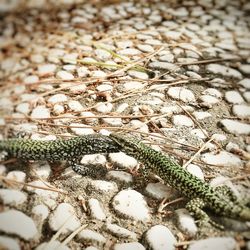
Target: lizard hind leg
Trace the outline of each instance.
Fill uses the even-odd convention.
[[[230,187],[229,187],[225,185],[221,185],[223,186],[219,186],[215,187],[215,190],[225,197],[229,199],[230,201],[235,202],[240,202],[237,196]]]
[[[218,224],[211,219],[206,212],[201,209],[205,207],[206,207],[206,203],[200,198],[195,198],[191,200],[186,204],[186,209],[188,210],[191,215],[198,219],[198,225],[201,226],[205,225],[210,224],[217,228],[222,229],[223,229],[223,226]]]

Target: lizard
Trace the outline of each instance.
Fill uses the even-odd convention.
[[[245,205],[233,192],[228,186],[224,186],[212,187],[207,183],[192,174],[183,168],[176,162],[161,152],[155,150],[141,141],[133,137],[128,137],[127,135],[115,133],[112,133],[108,136],[120,146],[122,151],[128,155],[133,157],[143,164],[143,168],[139,169],[145,179],[152,173],[158,175],[164,182],[177,190],[186,197],[191,200],[186,203],[186,208],[192,216],[198,219],[198,224],[203,225],[209,223],[219,228],[223,228],[223,226],[219,225],[212,220],[204,210],[205,207],[217,215],[243,221],[250,221],[250,208]]]
[[[67,139],[61,139],[42,141],[44,140],[36,140],[20,138],[13,138],[0,140],[0,151],[6,151],[8,157],[14,157],[23,160],[44,160],[52,162],[66,160],[75,172],[79,174],[84,175],[90,174],[91,171],[95,171],[87,167],[82,166],[79,164],[83,155],[99,153],[108,153],[119,152],[119,146],[107,136],[102,135],[98,134],[87,135],[79,136]]]

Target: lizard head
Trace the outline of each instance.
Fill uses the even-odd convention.
[[[130,137],[126,135],[122,134],[114,133],[112,133],[108,136],[121,147],[121,151],[127,154],[127,155],[134,156],[136,155],[140,147],[140,141],[134,137]]]

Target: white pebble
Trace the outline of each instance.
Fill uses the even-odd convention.
[[[127,49],[120,50],[118,53],[122,55],[131,56],[138,55],[142,53],[140,50],[131,48],[127,48]]]
[[[92,180],[90,183],[90,185],[93,189],[104,193],[109,192],[107,193],[112,193],[118,190],[117,185],[114,183],[106,181],[100,180]]]
[[[98,59],[103,60],[105,60],[111,58],[111,54],[106,50],[102,49],[97,49],[96,48],[95,53]]]
[[[43,221],[47,218],[49,214],[49,210],[48,207],[43,204],[39,204],[41,205],[37,205],[32,208],[32,212],[34,216],[35,215],[37,218],[38,216],[40,220]]]
[[[70,126],[71,131],[75,133],[75,134],[80,136],[82,135],[93,134],[95,133],[94,130],[87,125],[82,124],[78,123],[71,123]]]
[[[197,111],[193,112],[194,117],[198,120],[203,120],[204,119],[213,116],[208,112]]]
[[[142,89],[144,86],[144,84],[140,82],[133,81],[129,81],[123,84],[124,91],[128,91],[136,89]]]
[[[172,63],[166,62],[162,62],[157,61],[149,63],[149,65],[148,66],[153,69],[165,70],[172,71],[177,71],[179,70],[179,66],[176,65]]]
[[[137,237],[136,233],[130,231],[115,224],[107,223],[105,226],[106,231],[110,232],[110,233],[119,238],[121,237],[122,238],[129,238],[135,240],[137,239]]]
[[[177,242],[177,241],[175,237],[171,231],[166,227],[162,225],[156,225],[152,227],[146,232],[146,234],[145,239],[150,249],[159,250],[175,250],[175,245]]]
[[[103,221],[107,218],[106,217],[105,213],[100,203],[97,199],[92,198],[88,200],[88,203],[90,211],[91,217],[97,220]]]
[[[174,124],[174,125],[179,126],[183,126],[192,127],[194,124],[192,120],[192,119],[185,115],[174,115],[172,119],[172,120]]]
[[[96,87],[97,91],[102,92],[111,92],[113,90],[113,86],[112,86],[108,84],[102,84]]]
[[[117,113],[121,113],[125,111],[129,106],[128,103],[123,103],[119,105],[116,110]]]
[[[38,82],[39,81],[39,77],[35,75],[29,75],[31,76],[27,76],[24,80],[24,83],[27,84],[33,84]]]
[[[90,73],[87,67],[83,66],[82,66],[77,69],[77,73],[79,77],[87,77],[89,74]]]
[[[109,179],[113,180],[117,180],[119,182],[126,183],[130,183],[134,180],[133,179],[132,175],[126,172],[122,171],[109,171],[106,177]]]
[[[86,91],[87,88],[85,84],[81,84],[79,85],[73,85],[68,88],[71,93],[74,94],[80,94]]]
[[[21,171],[15,170],[16,171],[11,171],[7,174],[6,178],[12,180],[19,182],[25,182],[26,177],[26,173],[25,173]],[[12,188],[18,189],[22,189],[23,188],[23,184],[13,184]]]
[[[238,91],[228,91],[225,93],[225,97],[226,101],[230,102],[228,103],[237,104],[244,103],[244,100]]]
[[[168,90],[167,94],[171,97],[178,100],[182,100],[182,101],[187,103],[194,102],[195,102],[195,97],[192,91],[182,87],[170,87]]]
[[[44,62],[44,60],[45,60],[43,55],[39,54],[33,54],[30,56],[30,60],[35,63],[40,64]]]
[[[118,153],[110,153],[109,156],[110,162],[119,167],[127,169],[131,169],[137,166],[138,163],[136,159],[125,154],[126,153],[120,152]]]
[[[100,154],[92,154],[88,155],[84,155],[81,160],[81,164],[86,165],[96,165],[105,166],[105,165],[107,162],[107,160],[105,156]]]
[[[223,97],[222,96],[221,92],[214,88],[208,88],[202,92],[202,94],[207,95],[213,96],[219,98]]]
[[[3,204],[12,206],[16,206],[21,205],[25,202],[27,201],[27,195],[22,192],[18,190],[10,189],[0,189],[0,197]]]
[[[43,162],[36,162],[32,164],[32,168],[36,175],[40,177],[41,178],[46,179],[50,176],[51,172],[51,168],[49,164],[47,164],[49,163],[45,161]],[[46,136],[45,139],[48,140],[48,136]]]
[[[101,245],[105,244],[106,240],[106,238],[99,233],[96,232],[92,230],[87,229],[83,229],[79,234],[78,232],[78,237],[80,241],[85,243],[86,245],[86,242]]]
[[[107,113],[111,112],[112,108],[113,108],[113,104],[111,103],[100,103],[95,107],[96,111],[97,111],[101,113]]]
[[[195,223],[195,221],[194,219],[189,213],[186,209],[177,209],[175,212],[177,216],[177,221],[182,232],[185,232],[183,233],[187,234],[192,237],[197,233],[198,229]]]
[[[52,96],[48,99],[48,103],[53,104],[62,103],[67,101],[68,99],[68,97],[66,95],[62,94],[56,94]]]
[[[32,110],[31,117],[32,118],[50,118],[50,110],[45,107],[44,105],[39,105],[41,106],[38,106]]]
[[[147,194],[153,198],[154,198],[158,200],[163,200],[161,199],[167,198],[169,199],[171,197],[175,194],[176,194],[176,191],[172,188],[168,186],[163,184],[164,183],[157,182],[159,183],[148,183],[145,190]]]
[[[245,100],[249,103],[250,103],[250,91],[247,91],[243,93],[243,96]]]
[[[60,72],[59,70],[56,74],[56,77],[63,80],[72,80],[74,79],[74,75],[66,71],[62,70]]]
[[[23,103],[21,103],[16,106],[16,111],[22,113],[22,114],[26,114],[26,115],[30,112],[31,108],[29,103],[25,102]]]
[[[141,132],[148,133],[149,131],[148,125],[146,123],[139,120],[131,120],[129,123],[129,127],[130,127],[137,130]]]
[[[188,248],[188,250],[199,250],[203,249],[210,250],[216,249],[223,250],[233,250],[237,249],[238,244],[236,242],[234,238],[228,237],[213,237],[205,239],[196,241],[193,244],[192,242]]]
[[[143,196],[138,192],[134,190],[122,190],[113,198],[112,205],[115,211],[119,214],[127,218],[129,218],[135,220],[143,221],[147,221],[151,218],[150,217],[149,209],[145,200]]]
[[[214,134],[210,137],[213,138],[215,141],[220,142],[225,141],[227,139],[226,135],[222,134]]]
[[[248,64],[244,64],[239,66],[239,70],[245,74],[250,74],[250,65]]]
[[[250,89],[250,78],[246,78],[244,79],[239,82],[238,83],[238,84],[247,89]]]
[[[55,104],[53,108],[53,110],[54,114],[59,115],[64,113],[65,111],[65,109],[63,105],[59,104]]]
[[[209,95],[202,95],[198,98],[202,101],[202,105],[206,107],[210,108],[215,104],[219,103],[221,101],[217,98]]]
[[[146,80],[150,77],[149,76],[146,72],[144,72],[133,70],[129,70],[128,73],[128,75],[134,78],[136,78]]]
[[[224,119],[220,121],[221,125],[223,125],[223,126],[227,132],[237,135],[246,135],[250,134],[250,125],[245,123],[233,120],[228,119]]]
[[[234,105],[232,108],[232,110],[233,114],[241,118],[245,118],[250,117],[250,106],[242,104],[243,105]]]
[[[151,53],[154,52],[154,48],[150,45],[144,44],[139,44],[138,43],[137,48],[143,52]]]
[[[70,100],[68,103],[68,105],[70,109],[71,110],[76,112],[80,112],[84,110],[84,108],[82,104],[78,101],[74,100]]]
[[[57,66],[54,64],[46,64],[42,65],[39,65],[38,68],[38,72],[39,76],[46,76],[53,75],[55,73]]]
[[[85,123],[90,124],[97,122],[98,120],[98,119],[94,117],[97,116],[93,113],[88,111],[84,112],[86,111],[82,112],[81,111],[81,116],[85,118],[83,118],[85,122]]]
[[[1,223],[0,224],[0,230],[5,233],[8,234],[13,234],[24,239],[25,240],[29,241],[34,240],[34,238],[38,236],[38,231],[34,222],[32,219],[23,213],[19,211],[11,209],[7,211],[0,213],[0,219]],[[14,223],[17,222],[19,223]]]
[[[206,163],[208,164],[212,164],[218,166],[238,166],[238,167],[242,166],[242,162],[240,158],[233,154],[226,151],[220,151],[220,152],[216,154],[212,153],[206,153],[201,156],[201,160]]]
[[[49,219],[49,225],[52,230],[55,231],[61,230],[63,226],[62,234],[63,233],[67,233],[75,231],[81,224],[75,213],[74,207],[71,205],[67,203],[60,203],[50,216]]]
[[[102,121],[108,125],[109,126],[119,127],[123,125],[122,119],[120,118],[102,118]]]
[[[91,74],[93,78],[105,78],[107,75],[108,74],[101,70],[94,70],[96,71],[92,71]]]
[[[201,139],[205,139],[207,137],[205,132],[203,131],[205,130],[197,129],[192,129],[190,132],[191,134]]]
[[[232,77],[241,79],[242,78],[242,74],[238,71],[232,68],[219,64],[208,64],[206,68],[207,68],[207,71],[215,74],[219,74],[227,77]]]
[[[18,240],[16,240],[10,237],[4,236],[0,236],[0,245],[2,249],[3,250],[19,250],[21,249],[18,243]]]
[[[144,246],[137,242],[131,242],[129,243],[118,243],[114,245],[113,250],[145,250]]]
[[[202,171],[199,166],[198,166],[194,164],[189,164],[187,167],[187,171],[189,172],[200,179],[204,181],[204,175]]]

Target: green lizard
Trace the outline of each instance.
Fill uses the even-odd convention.
[[[149,173],[154,173],[163,179],[163,181],[171,186],[187,197],[191,199],[186,206],[187,210],[198,219],[201,224],[204,222],[209,222],[214,225],[217,226],[202,209],[207,208],[218,215],[244,221],[250,221],[250,208],[241,203],[231,190],[226,186],[215,188],[213,188],[208,184],[204,182],[184,169],[178,164],[162,153],[157,151],[146,145],[137,139],[120,134],[112,133],[109,137],[118,144],[123,152],[133,157],[144,164],[144,168],[139,169],[146,178]]]
[[[97,134],[95,135],[87,135],[75,137],[68,139],[61,139],[46,141],[27,139],[18,138],[14,139],[10,139],[0,140],[0,151],[6,151],[8,154],[8,156],[15,157],[24,160],[45,160],[53,162],[56,161],[66,160],[73,170],[78,173],[84,175],[88,174],[91,169],[80,165],[79,164],[83,155],[89,154],[102,153],[106,153],[119,152],[119,146],[107,136]]]

